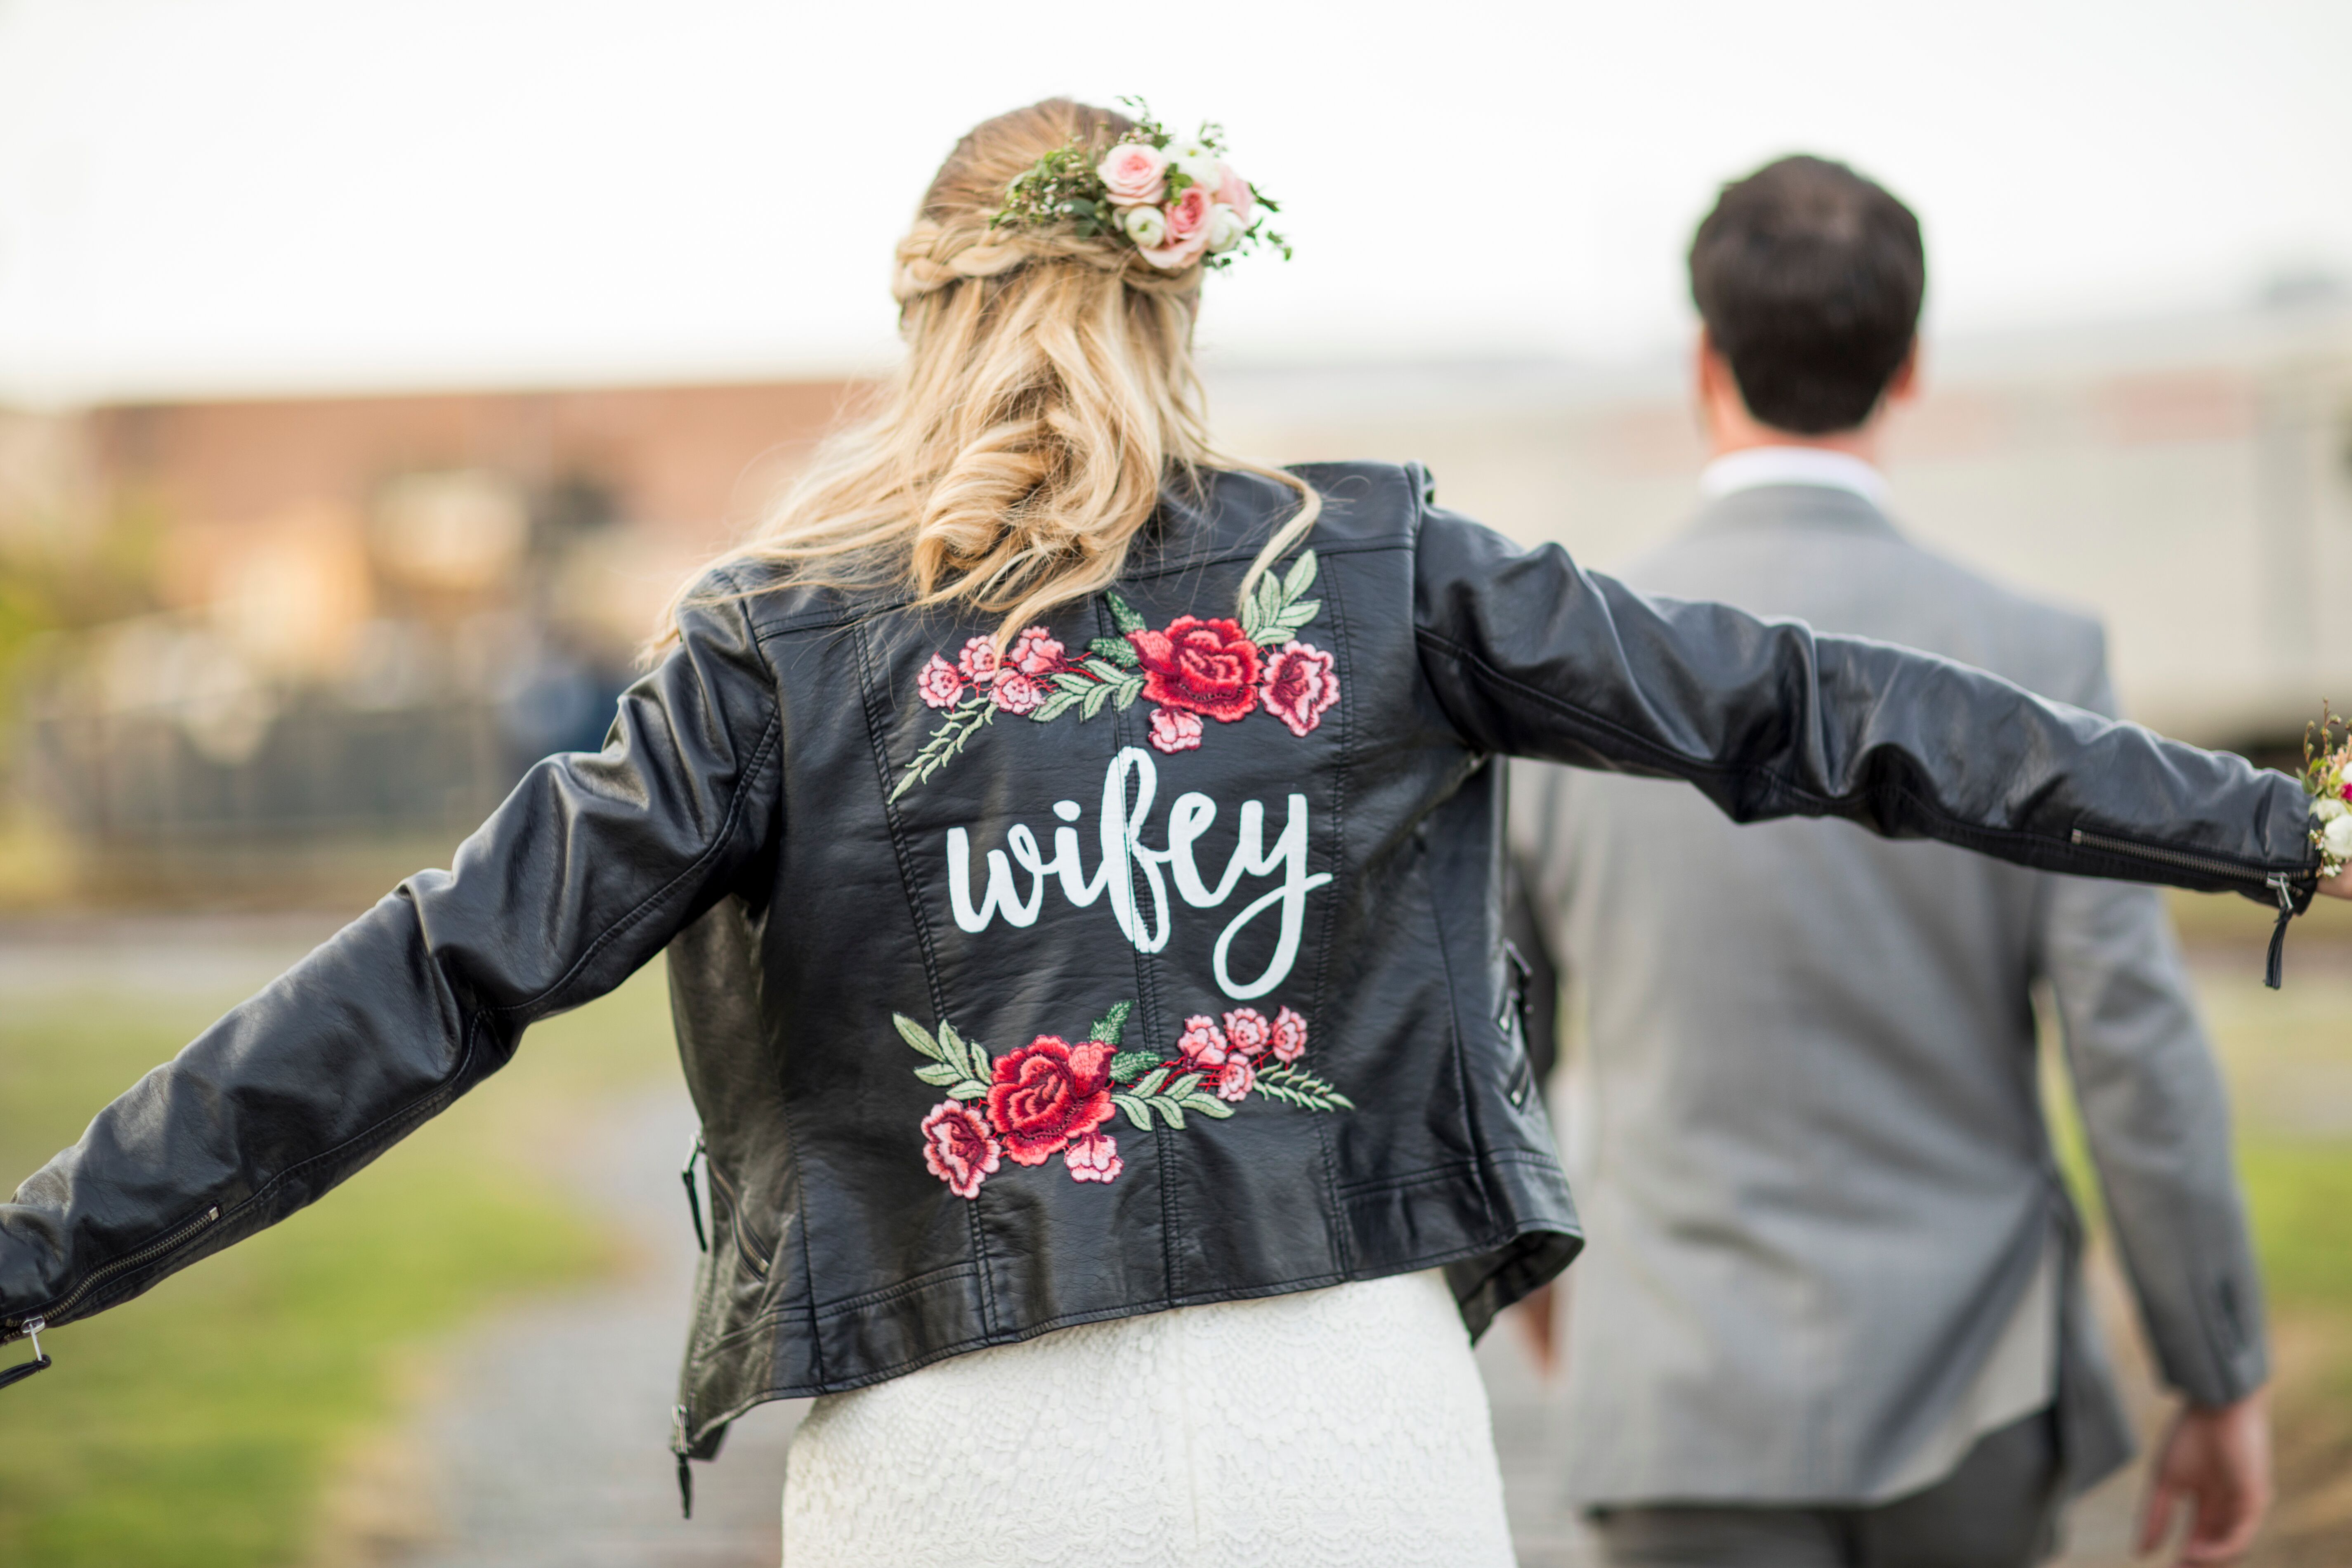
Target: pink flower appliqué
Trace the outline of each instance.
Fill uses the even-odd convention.
[[[1123,1160],[1118,1155],[1116,1142],[1112,1136],[1097,1132],[1089,1134],[1073,1142],[1064,1152],[1065,1163],[1075,1181],[1109,1183],[1123,1172]]]
[[[1236,1103],[1245,1098],[1255,1086],[1255,1068],[1250,1061],[1237,1056],[1229,1059],[1217,1070],[1213,1084],[1213,1091],[1220,1100]]]
[[[1022,631],[1007,660],[1013,668],[1033,677],[1047,675],[1062,665],[1066,649],[1063,643],[1052,637],[1046,627],[1038,625]]]
[[[992,699],[997,707],[1015,715],[1027,714],[1044,704],[1048,695],[1042,685],[1030,676],[1016,669],[1006,668],[1000,671],[991,693]]]
[[[950,1100],[937,1104],[921,1123],[926,1163],[932,1173],[946,1183],[956,1195],[968,1199],[975,1198],[983,1179],[998,1171],[1002,1148],[981,1116],[959,1101]]]
[[[918,676],[918,689],[923,701],[934,710],[954,707],[963,695],[967,684],[963,676],[940,654],[935,652]]]
[[[1210,1067],[1222,1066],[1228,1058],[1228,1041],[1214,1018],[1207,1016],[1188,1016],[1178,1044],[1179,1051],[1187,1061],[1196,1066]]]
[[[1246,1059],[1253,1059],[1263,1054],[1271,1043],[1272,1028],[1263,1015],[1252,1008],[1242,1008],[1223,1014],[1224,1033],[1230,1049],[1234,1055]]]
[[[1275,652],[1268,660],[1259,695],[1263,708],[1281,720],[1295,736],[1305,737],[1318,726],[1321,715],[1337,701],[1339,690],[1333,655],[1295,640]]]
[[[1295,1063],[1304,1054],[1307,1037],[1307,1025],[1304,1017],[1288,1006],[1280,1007],[1273,1026],[1272,1051],[1277,1061],[1286,1064]]]
[[[965,677],[977,685],[987,686],[996,679],[1002,668],[1001,657],[992,640],[984,637],[967,639],[959,660],[959,668]]]
[[[1163,707],[1155,709],[1150,718],[1149,742],[1155,749],[1168,754],[1196,749],[1201,745],[1204,728],[1202,719],[1196,713]]]

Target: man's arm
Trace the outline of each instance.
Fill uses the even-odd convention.
[[[2232,1160],[2226,1092],[2193,1003],[2161,894],[2144,887],[2055,878],[2042,935],[2042,964],[2057,1001],[2069,1071],[2117,1246],[2163,1378],[2186,1399],[2153,1464],[2141,1550],[2153,1550],[2184,1502],[2193,1514],[2183,1562],[2228,1563],[2248,1545],[2270,1498],[2266,1411],[2259,1394],[2268,1371],[2261,1290]],[[2100,647],[2094,643],[2081,705],[2107,713],[2115,709]]]

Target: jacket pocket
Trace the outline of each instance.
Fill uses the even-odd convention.
[[[746,1214],[736,1184],[717,1162],[705,1159],[709,1186],[714,1235],[730,1236],[740,1261],[763,1281],[769,1276],[775,1247],[757,1236]]]

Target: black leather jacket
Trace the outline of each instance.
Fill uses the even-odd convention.
[[[2315,885],[2301,791],[2290,779],[2029,697],[1992,677],[1935,658],[1701,604],[1655,603],[1435,509],[1417,469],[1357,464],[1304,469],[1328,500],[1324,520],[1240,616],[1239,579],[1290,498],[1263,479],[1223,473],[1169,500],[1115,593],[1067,607],[996,661],[982,620],[736,575],[686,616],[682,645],[625,696],[607,749],[540,763],[444,871],[422,872],[123,1096],[0,1211],[0,1333],[89,1316],[312,1201],[507,1061],[529,1024],[597,995],[667,947],[679,1043],[707,1147],[710,1230],[682,1387],[677,1448],[708,1458],[731,1417],[760,1400],[856,1388],[961,1352],[1088,1321],[1444,1265],[1472,1330],[1568,1263],[1580,1234],[1521,1042],[1496,907],[1504,752],[1685,778],[1734,816],[1841,816],[1887,834],[1937,837],[2039,868],[2242,890],[2300,909]]]

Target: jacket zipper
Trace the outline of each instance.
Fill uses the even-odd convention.
[[[14,1333],[29,1333],[35,1324],[45,1330],[51,1321],[66,1315],[94,1289],[110,1279],[175,1248],[220,1217],[220,1208],[215,1205],[160,1238],[122,1258],[118,1258],[91,1271],[69,1292],[36,1318],[22,1320],[15,1327]]]
[[[2074,844],[2210,874],[2240,882],[2257,882],[2273,893],[2280,911],[2270,939],[2265,964],[2265,985],[2279,990],[2283,981],[2284,946],[2288,926],[2294,914],[2291,876],[2284,872],[2262,873],[2235,863],[2171,849],[2146,846],[2075,828],[2070,836]]]

